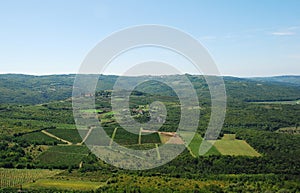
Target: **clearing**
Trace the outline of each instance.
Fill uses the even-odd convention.
[[[223,155],[233,155],[238,156],[236,155],[251,156],[261,156],[255,149],[250,146],[247,142],[243,140],[239,140],[235,139],[235,135],[233,134],[224,134],[224,137],[220,140],[216,140],[214,144],[214,145],[219,152]]]

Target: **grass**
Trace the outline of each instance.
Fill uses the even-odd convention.
[[[194,136],[194,137],[188,146],[189,149],[192,155],[194,155],[196,157],[200,156],[199,155],[199,149],[202,142],[202,138],[201,137],[197,132]]]
[[[193,138],[189,145],[188,144],[188,149],[193,157],[198,157],[199,155],[199,149],[203,141],[202,136],[201,138],[200,134],[196,133]],[[212,146],[211,147],[204,155],[204,156],[213,155],[220,155],[220,152],[215,148],[217,147]],[[181,130],[180,135],[183,139],[187,139],[192,137],[193,133],[194,132],[186,132],[182,131]]]
[[[259,156],[261,155],[246,142],[247,141],[242,140],[232,139],[232,136],[224,135],[224,137],[220,140],[216,140],[216,143],[215,141],[214,145],[219,152],[223,155],[234,155],[253,156]]]
[[[79,143],[83,140],[82,139],[81,135],[84,136],[87,134],[88,130],[82,130],[78,131],[77,129],[50,129],[46,131],[62,139],[69,141],[74,144]],[[80,131],[80,135],[79,133]]]
[[[1,167],[0,172],[0,188],[9,187],[14,187],[37,180],[37,179],[49,177],[53,176],[61,172],[61,171],[57,170],[53,170],[33,169],[2,169]]]
[[[96,182],[77,180],[66,180],[46,179],[42,179],[33,183],[29,183],[24,185],[24,186],[22,187],[31,189],[48,188],[62,189],[71,190],[83,190],[81,191],[95,190],[104,184],[100,182]]]
[[[81,110],[81,112],[86,113],[102,113],[103,111],[99,109],[84,109],[86,110]]]
[[[236,139],[236,135],[234,134],[224,134],[224,137],[223,135],[222,140],[235,140]]]

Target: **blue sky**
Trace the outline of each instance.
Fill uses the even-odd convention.
[[[300,0],[250,0],[246,1],[232,0],[183,1],[179,0],[151,0],[147,1],[139,0],[100,1],[56,0],[41,1],[35,0],[18,1],[14,0],[6,1],[0,0],[0,73],[53,74],[76,73],[88,52],[100,41],[115,31],[132,26],[146,24],[157,24],[171,26],[182,30],[190,34],[201,42],[208,50],[214,59],[221,74],[236,76],[268,76],[288,74],[300,75]],[[119,74],[118,67],[112,68],[109,73]]]

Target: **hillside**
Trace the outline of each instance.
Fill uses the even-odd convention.
[[[252,80],[267,82],[275,82],[284,84],[295,85],[300,86],[300,80],[299,76],[293,76],[289,75],[291,76],[281,76],[267,77],[263,77],[249,78]]]
[[[73,83],[75,78],[75,74],[67,75],[32,76],[31,75],[5,74],[0,76],[0,103],[21,104],[37,104],[46,103],[51,101],[62,100],[71,97],[72,93]],[[224,77],[226,88],[228,99],[247,101],[267,101],[294,100],[300,98],[300,76],[294,76],[292,77],[255,78],[251,79],[232,77]],[[152,81],[148,81],[136,89],[138,90],[153,94],[157,94],[170,96],[174,95],[174,92],[164,84]],[[200,97],[208,99],[209,97],[208,87],[203,76],[190,75],[186,75],[192,83]],[[98,82],[97,90],[112,90],[114,84],[118,77],[119,76],[105,75],[101,75]],[[180,79],[179,75],[163,76],[162,78],[167,82],[175,82]],[[126,77],[127,82],[133,82],[140,80],[151,79],[151,77]]]

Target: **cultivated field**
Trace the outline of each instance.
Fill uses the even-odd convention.
[[[85,146],[81,146],[71,145],[69,146],[54,146],[50,148],[46,151],[39,155],[37,159],[40,163],[42,167],[44,165],[51,166],[59,167],[68,166],[78,166],[82,159],[88,155],[89,151],[89,149]]]
[[[25,188],[33,189],[50,188],[64,190],[83,190],[81,191],[95,190],[105,183],[98,182],[84,181],[78,179],[76,180],[65,180],[47,179],[46,179],[37,180],[37,181],[33,183],[28,183],[23,186]]]
[[[253,156],[260,156],[260,154],[254,149],[245,141],[243,140],[239,140],[235,139],[234,135],[229,134],[225,134],[223,138],[220,140],[216,140],[214,144],[214,145],[219,152],[223,155],[234,155]]]
[[[50,129],[46,131],[58,137],[68,141],[74,144],[76,144],[82,142],[82,139],[79,133],[79,130],[75,129]],[[81,135],[85,136],[86,133],[87,135],[88,130],[80,130]]]
[[[56,143],[58,144],[62,144],[65,142],[60,141],[45,134],[41,132],[31,132],[33,133],[28,133],[21,136],[17,137],[17,139],[23,140],[31,144],[52,144]]]
[[[50,177],[55,175],[61,172],[61,171],[57,170],[53,170],[33,169],[4,169],[0,168],[0,188],[9,187],[16,187],[25,183],[33,182],[37,180],[37,179]]]

